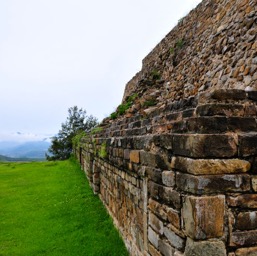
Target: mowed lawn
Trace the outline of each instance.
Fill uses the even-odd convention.
[[[8,255],[13,256],[19,255],[30,256],[44,255],[91,256],[116,256],[128,255],[124,245],[117,231],[113,226],[112,221],[98,197],[93,195],[84,174],[79,165],[73,160],[58,162],[8,163],[0,163],[0,255],[4,256]]]

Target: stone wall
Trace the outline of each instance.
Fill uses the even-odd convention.
[[[142,70],[128,83],[124,94],[122,107],[127,106],[124,112],[118,107],[114,117],[103,120],[96,133],[83,138],[74,150],[86,174],[95,193],[99,194],[120,232],[131,255],[162,255],[189,256],[193,255],[230,256],[257,255],[257,124],[256,120],[257,112],[256,102],[257,98],[257,1],[245,0],[206,0],[181,21],[156,47],[144,60]]]

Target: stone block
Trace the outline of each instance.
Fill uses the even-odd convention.
[[[164,227],[163,222],[154,215],[155,214],[149,213],[149,224],[152,228],[157,234],[161,234],[162,235],[164,231],[163,229]]]
[[[246,156],[256,155],[257,153],[257,146],[256,148],[257,142],[257,133],[252,133],[254,134],[239,134],[238,137],[238,144],[239,150],[238,148],[239,154],[239,156],[248,157]]]
[[[159,169],[151,167],[143,167],[145,168],[145,172],[148,178],[153,181],[159,184],[161,184],[162,178],[162,173],[161,169]]]
[[[151,181],[149,181],[148,184],[148,192],[150,196],[151,197],[157,200],[159,200],[163,192],[163,186],[160,185]]]
[[[133,150],[131,151],[130,152],[130,161],[134,163],[140,163],[140,155],[138,150]]]
[[[162,182],[165,186],[172,187],[175,185],[175,173],[172,171],[163,171],[162,174]]]
[[[256,256],[257,254],[257,247],[250,247],[248,248],[241,248],[237,250],[236,249],[235,255],[238,256]]]
[[[252,176],[251,183],[252,181],[252,187],[255,192],[257,192],[257,176]]]
[[[250,162],[244,160],[238,159],[195,159],[183,157],[173,157],[171,163],[171,168],[177,169],[178,170],[196,175],[215,174],[225,174],[244,173],[250,170],[251,166]]]
[[[230,241],[229,245],[232,246],[244,247],[245,246],[252,246],[257,245],[257,230],[251,230],[249,231],[240,231],[232,232],[232,234],[230,236]]]
[[[208,175],[196,176],[188,174],[182,173],[177,173],[176,178],[176,184],[179,190],[189,192],[198,195],[214,193],[223,192],[241,192],[250,190],[250,176],[246,174],[230,175]]]
[[[185,256],[226,256],[226,249],[224,243],[221,241],[204,241],[196,242],[188,238],[187,240],[186,247],[184,255]]]
[[[257,209],[257,194],[241,194],[243,195],[233,196],[228,196],[227,199],[227,203],[229,206],[243,208]]]
[[[178,155],[191,157],[202,158],[212,157],[219,158],[232,157],[237,155],[237,139],[234,135],[216,134],[173,134],[173,150],[175,155]]]
[[[225,197],[220,195],[218,196],[210,196],[198,197],[190,196],[186,197],[183,205],[182,212],[182,216],[184,223],[184,229],[186,235],[193,239],[201,239],[218,238],[222,236],[224,232],[224,225],[225,203]]]
[[[181,228],[180,221],[180,217],[179,212],[173,209],[174,208],[167,207],[165,209],[166,211],[166,215],[168,220],[175,228],[179,229]]]
[[[169,134],[157,134],[159,135],[154,135],[153,140],[154,145],[156,145],[156,146],[170,150],[172,149],[172,141],[173,135]]]
[[[169,169],[169,168],[162,157],[158,154],[155,154],[143,151],[140,151],[140,156],[141,164],[144,165],[157,168],[165,169]]]
[[[164,220],[167,220],[167,215],[166,211],[167,211],[165,207],[161,204],[154,200],[150,198],[149,201],[148,208],[156,215],[160,218]]]
[[[216,103],[214,104],[209,104],[199,105],[196,109],[196,114],[199,116],[217,116],[215,115],[222,116],[243,116],[244,114],[244,105],[240,104],[228,104],[220,103]]]
[[[179,193],[175,190],[171,188],[167,187],[162,187],[161,191],[160,189],[161,195],[160,193],[160,198],[163,199],[164,203],[174,206],[176,209],[180,209],[181,207],[181,198],[180,193]]]
[[[164,227],[164,234],[168,240],[171,245],[175,248],[181,250],[183,250],[185,245],[185,240],[179,236],[177,234],[167,227]]]
[[[159,243],[159,235],[154,231],[153,230],[151,227],[148,227],[148,239],[155,248],[158,249]]]
[[[159,243],[159,249],[162,254],[162,255],[167,256],[169,256],[174,255],[174,251],[175,251],[168,242],[164,240],[160,240]]]
[[[257,229],[257,211],[253,211],[249,212],[240,212],[236,217],[236,229],[241,230],[248,230]]]
[[[148,251],[151,256],[162,256],[160,252],[155,249],[155,247],[150,244],[148,246]]]

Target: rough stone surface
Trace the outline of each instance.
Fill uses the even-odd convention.
[[[193,239],[206,239],[220,237],[224,234],[224,226],[225,204],[225,196],[208,196],[201,197],[187,196],[183,205],[182,215],[184,223],[184,228],[186,235]]]
[[[172,246],[177,249],[183,249],[185,244],[185,240],[177,235],[177,234],[170,229],[166,227],[164,229],[164,234]]]
[[[226,251],[224,243],[220,241],[208,241],[194,242],[193,240],[189,239],[187,239],[186,247],[184,255],[187,256],[201,256],[205,255],[212,256],[226,256]]]
[[[232,232],[232,234],[230,238],[230,246],[252,246],[257,245],[257,230],[252,230],[250,231],[240,231]]]
[[[172,157],[171,167],[184,172],[190,173],[195,175],[208,174],[225,174],[244,173],[250,170],[251,165],[248,161],[237,159],[194,159],[182,157]]]
[[[256,256],[257,254],[257,247],[252,247],[248,248],[243,248],[236,250],[235,255],[238,256]]]

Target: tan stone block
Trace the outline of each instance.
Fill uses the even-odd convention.
[[[139,163],[140,161],[140,155],[138,150],[132,150],[130,153],[130,161],[135,163]]]
[[[154,248],[154,245],[153,247],[150,243],[148,246],[148,252],[149,252],[151,256],[161,256],[161,253]]]
[[[149,214],[149,224],[153,229],[153,230],[159,234],[163,234],[163,230],[164,226],[162,221],[157,218],[154,214],[150,213]]]
[[[251,247],[249,248],[241,248],[237,250],[236,251],[235,255],[238,256],[256,256],[257,254],[257,247]]]
[[[257,207],[257,194],[242,194],[244,195],[232,196],[227,197],[227,204],[230,206],[235,207],[248,208],[252,208],[256,209]]]
[[[182,212],[182,217],[184,221],[184,226],[185,234],[193,239],[200,239],[217,238],[223,236],[224,230],[224,225],[225,203],[225,196],[218,195],[220,196],[208,196],[200,197],[190,196],[186,197],[183,205]]]
[[[253,190],[256,192],[257,192],[257,176],[253,176],[251,181]]]
[[[181,171],[190,173],[195,175],[214,174],[225,174],[244,173],[250,170],[251,166],[251,164],[247,161],[239,159],[195,159],[184,157],[172,157],[171,167],[175,169],[179,169]]]
[[[181,227],[180,222],[180,217],[178,211],[177,211],[172,208],[166,207],[166,209],[165,209],[167,213],[166,215],[167,215],[168,220],[172,225],[178,229],[182,228]]]

